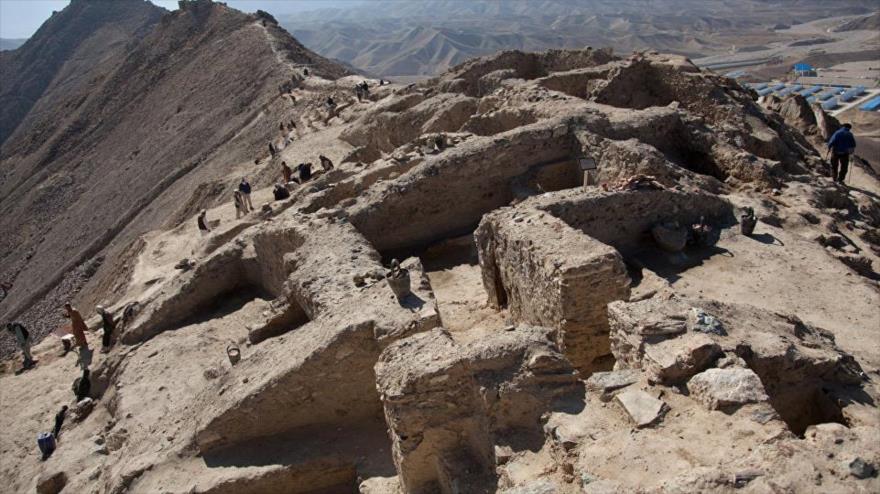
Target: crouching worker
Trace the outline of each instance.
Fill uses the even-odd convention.
[[[30,351],[31,341],[29,334],[25,327],[19,322],[7,323],[7,328],[14,336],[23,354],[23,369],[31,369],[37,362],[37,361],[33,359]]]
[[[284,185],[280,184],[275,184],[273,191],[273,193],[275,200],[282,200],[290,198],[290,193]]]
[[[88,369],[84,369],[82,376],[76,379],[73,384],[73,391],[75,394],[77,402],[89,397],[91,389],[90,372]]]

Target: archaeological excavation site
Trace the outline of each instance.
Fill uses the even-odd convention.
[[[5,272],[13,283],[0,314],[25,322],[34,339],[34,368],[21,370],[20,352],[5,351],[0,384],[0,491],[52,493],[515,494],[880,492],[880,179],[857,157],[847,186],[827,178],[824,142],[842,124],[797,95],[760,101],[755,92],[676,55],[592,49],[502,53],[469,61],[425,82],[401,84],[363,77],[306,51],[266,14],[247,15],[205,0],[153,20],[119,69],[162,74],[149,84],[157,91],[180,70],[200,70],[216,37],[249,46],[236,82],[225,88],[221,72],[184,91],[203,105],[220,105],[229,90],[248,93],[227,110],[204,117],[182,100],[154,115],[167,138],[123,156],[132,166],[152,167],[150,154],[189,153],[159,190],[130,178],[131,203],[119,203],[120,223],[107,223],[86,196],[68,197],[58,211],[105,237],[80,253],[58,247],[70,232],[49,231]],[[3,144],[4,160],[21,167],[79,151],[59,141],[22,143],[21,127]],[[91,351],[65,350],[57,328],[72,324],[57,315],[69,298],[85,318]],[[151,109],[172,100],[171,91],[123,103],[143,106],[146,117],[106,116],[132,129],[153,124]],[[289,196],[276,200],[282,164],[319,163],[319,154],[332,163],[281,184]],[[239,218],[230,202],[242,176],[252,183],[254,210]],[[98,126],[80,163],[118,155]],[[62,406],[69,406],[49,456],[36,447]],[[102,349],[99,304],[119,321],[110,345]],[[198,37],[170,59],[157,36]],[[88,367],[91,385],[84,395],[70,386]],[[3,232],[30,232],[6,221]]]

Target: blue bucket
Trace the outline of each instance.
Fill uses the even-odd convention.
[[[55,436],[51,433],[45,432],[38,435],[38,446],[44,457],[47,457],[52,454],[56,448]]]

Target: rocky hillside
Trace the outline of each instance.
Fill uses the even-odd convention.
[[[23,127],[21,135],[32,133],[40,114],[51,113],[48,109],[57,107],[59,97],[65,93],[83,93],[94,79],[101,78],[110,68],[100,62],[120,59],[129,42],[142,38],[166,11],[149,3],[137,0],[126,0],[105,4],[78,0],[56,13],[17,51],[0,55],[0,67],[4,75],[0,83],[0,97],[3,103],[0,113],[0,144],[4,143],[19,126]],[[34,110],[30,123],[22,121]],[[43,109],[34,108],[42,99]]]
[[[281,97],[309,70],[331,80],[346,73],[344,69],[310,52],[276,25],[270,16],[247,15],[208,0],[183,2],[184,9],[168,14],[140,0],[113,2],[78,0],[51,18],[20,50],[2,55],[4,82],[0,107],[9,112],[2,120],[5,124],[0,183],[0,278],[15,285],[0,306],[4,318],[21,317],[37,325],[43,335],[58,323],[56,305],[79,290],[87,280],[102,289],[82,292],[81,297],[105,293],[123,277],[129,257],[119,256],[144,232],[173,222],[179,212],[195,210],[216,200],[217,192],[205,193],[204,184],[221,179],[236,169],[249,173],[255,158],[266,152],[270,132],[287,99]]]

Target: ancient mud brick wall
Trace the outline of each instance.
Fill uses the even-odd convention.
[[[443,472],[443,465],[460,457],[487,476],[494,466],[494,452],[489,433],[488,417],[480,411],[480,399],[477,385],[455,343],[443,332],[435,330],[429,333],[420,334],[392,346],[383,355],[377,366],[377,380],[393,445],[393,458],[405,492],[418,493],[437,492],[451,472]]]
[[[452,235],[464,233],[477,224],[484,213],[509,204],[513,197],[509,186],[512,179],[527,172],[531,167],[571,159],[573,142],[567,123],[561,120],[551,120],[490,137],[470,139],[458,147],[450,149],[427,160],[393,182],[383,182],[372,187],[349,209],[351,222],[381,253],[393,249],[404,249],[426,244]]]
[[[601,358],[610,354],[606,306],[610,301],[628,298],[630,282],[620,254],[613,248],[584,235],[549,214],[535,210],[504,209],[487,215],[475,233],[484,284],[491,304],[498,308],[507,306],[515,320],[558,329],[557,341],[573,365],[583,372],[591,372]]]
[[[313,320],[282,341],[270,346],[262,345],[252,354],[238,364],[235,372],[219,380],[214,388],[206,389],[205,404],[196,438],[197,448],[203,453],[232,446],[242,442],[276,434],[297,434],[298,428],[313,432],[323,425],[353,424],[380,414],[380,405],[376,397],[372,368],[381,350],[373,337],[373,325],[367,322],[339,328]]]
[[[496,435],[510,440],[512,429],[527,429],[530,434],[541,428],[539,416],[557,407],[558,401],[582,392],[572,368],[549,340],[552,329],[521,326],[510,331],[496,332],[465,345],[456,343],[445,330],[437,329],[397,341],[383,352],[376,366],[376,378],[393,446],[393,459],[400,475],[402,490],[408,493],[461,492],[454,485],[470,487],[468,492],[483,492],[481,485],[494,474]]]
[[[697,223],[702,216],[718,227],[735,223],[732,205],[720,197],[707,193],[670,190],[645,190],[612,192],[569,190],[542,195],[522,205],[530,204],[559,218],[572,227],[601,242],[613,246],[626,255],[644,246],[646,242],[651,242],[650,231],[653,226],[661,222],[678,221],[682,226]]]

